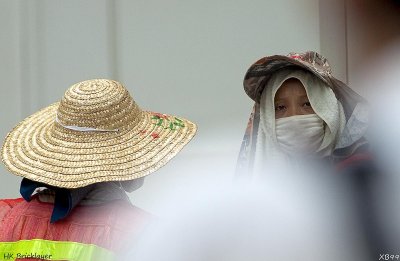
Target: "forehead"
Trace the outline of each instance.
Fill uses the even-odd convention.
[[[304,87],[300,80],[299,80],[295,78],[291,78],[284,81],[279,88],[276,93],[275,98],[279,98],[296,95],[297,96],[302,96],[307,95]]]

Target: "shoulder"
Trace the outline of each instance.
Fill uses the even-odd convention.
[[[22,198],[17,198],[15,199],[0,199],[0,206],[6,206],[6,205],[12,208],[13,207],[18,204],[24,201],[24,199]]]
[[[352,155],[346,158],[339,160],[336,164],[336,168],[338,171],[342,171],[351,168],[359,167],[357,168],[364,167],[370,167],[372,166],[374,161],[374,157],[372,153],[370,152],[360,152]]]
[[[352,148],[343,149],[346,153],[336,151],[335,155],[336,159],[334,158],[336,172],[340,173],[351,174],[358,174],[362,175],[369,174],[376,174],[377,170],[377,167],[374,154],[371,150],[368,142],[366,140],[363,144],[359,145],[355,144]],[[346,152],[353,151],[350,153]]]
[[[2,221],[6,215],[10,212],[10,210],[20,203],[24,201],[24,199],[22,198],[18,198],[16,199],[0,199],[0,221]]]

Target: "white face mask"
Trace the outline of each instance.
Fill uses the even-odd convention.
[[[287,153],[292,155],[299,154],[315,154],[320,147],[324,137],[324,121],[315,114],[309,114],[307,115],[299,115],[277,119],[276,120],[276,132],[277,140],[281,150]]]

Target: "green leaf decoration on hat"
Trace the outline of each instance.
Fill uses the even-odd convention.
[[[175,116],[173,121],[165,115],[157,113],[154,113],[151,119],[157,121],[154,123],[153,124],[157,126],[167,126],[163,128],[165,129],[169,129],[173,131],[178,129],[176,128],[181,128],[185,127],[182,120],[176,117]]]

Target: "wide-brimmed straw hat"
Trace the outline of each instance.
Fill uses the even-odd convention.
[[[58,187],[69,188],[77,188],[100,182],[132,180],[143,177],[155,171],[164,165],[176,155],[194,136],[197,128],[195,124],[185,119],[169,115],[141,110],[123,85],[115,81],[103,79],[97,79],[80,82],[70,87],[65,93],[61,101],[53,104],[35,113],[22,121],[7,135],[2,150],[2,159],[9,171],[16,175],[35,181]]]

